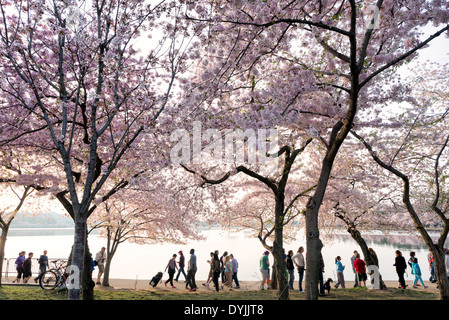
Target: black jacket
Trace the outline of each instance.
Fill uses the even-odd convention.
[[[407,265],[403,256],[399,256],[395,258],[395,262],[394,266],[396,266],[396,271],[398,272],[402,272],[402,273],[406,270],[407,266]]]

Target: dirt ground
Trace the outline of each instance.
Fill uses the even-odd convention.
[[[184,280],[174,281],[174,286],[177,288],[172,288],[168,282],[166,287],[164,283],[167,279],[163,278],[161,282],[154,288],[148,284],[151,279],[145,280],[119,279],[110,279],[110,286],[115,289],[120,289],[157,290],[186,292]],[[416,288],[413,288],[413,281],[406,281],[407,289],[411,290],[428,291],[438,293],[437,284],[424,281],[424,284],[429,288],[425,288],[421,285]],[[254,290],[259,290],[260,283],[253,281],[240,281],[240,289],[234,289],[237,290],[243,290],[247,291]],[[212,282],[208,287],[203,285],[207,281],[195,280],[198,287],[197,291],[201,291],[214,290]],[[387,287],[395,288],[399,286],[397,281],[384,281]],[[354,282],[350,281],[346,281],[346,288],[353,287]],[[97,288],[101,290],[107,290],[108,288],[97,284]],[[293,288],[297,289],[297,283],[296,281]]]

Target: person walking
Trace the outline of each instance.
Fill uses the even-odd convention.
[[[178,267],[178,271],[177,275],[175,279],[176,282],[178,282],[180,274],[182,273],[184,275],[185,281],[187,278],[187,276],[184,269],[185,267],[185,258],[181,249],[178,253],[179,255]]]
[[[36,284],[37,283],[49,267],[48,261],[47,250],[44,250],[42,256],[41,254],[38,260],[40,273],[34,280]]]
[[[342,288],[345,288],[345,284],[344,275],[343,273],[345,268],[341,262],[341,257],[339,256],[337,256],[335,260],[337,276],[337,283],[335,284],[335,288],[339,288],[338,287],[340,284]]]
[[[32,262],[33,254],[31,251],[28,255],[28,257],[23,263],[23,283],[27,283],[30,278],[31,278],[32,274]]]
[[[211,265],[213,273],[212,280],[216,289],[217,292],[219,292],[219,279],[221,270],[220,269],[220,262],[217,252],[213,253],[213,257]]]
[[[265,251],[259,261],[259,266],[262,277],[261,283],[260,286],[260,290],[264,290],[264,285],[266,282],[268,290],[270,287],[270,271],[269,267],[270,265],[268,255],[269,257],[269,252]]]
[[[230,254],[232,267],[232,279],[235,283],[235,288],[238,289],[240,288],[239,284],[238,275],[237,277],[238,269],[238,262],[234,256],[232,255],[234,254]]]
[[[396,267],[396,271],[398,275],[399,288],[405,289],[407,287],[405,283],[404,276],[405,270],[406,272],[407,265],[403,256],[402,255],[401,251],[397,250],[395,252],[395,262],[394,266]]]
[[[424,288],[428,288],[428,286],[425,286],[421,276],[421,271],[418,262],[418,260],[415,256],[412,260],[412,267],[413,273],[415,277],[413,284],[413,288],[417,288],[416,284],[417,286],[418,281],[420,281]]]
[[[354,249],[353,254],[351,257],[351,264],[354,275],[355,273],[354,287],[358,287],[359,283],[358,282],[358,278],[357,273],[354,267],[354,263],[356,259],[356,254],[358,254],[359,253],[355,250]]]
[[[224,252],[220,259],[221,274],[221,278],[222,284],[226,283],[226,277],[224,269],[225,269],[224,263],[225,259],[229,252],[225,251]]]
[[[302,286],[302,282],[304,278],[305,264],[305,260],[303,255],[304,249],[301,245],[298,249],[297,253],[292,258],[297,269],[299,277],[299,283],[298,281],[299,287],[299,292],[304,293]]]
[[[212,266],[214,254],[215,253],[211,252],[210,253],[211,260],[208,260],[207,262],[210,266],[210,268],[207,280],[206,279],[206,283],[201,284],[209,289],[210,282],[212,281],[213,277],[213,264]]]
[[[231,258],[228,254],[224,259],[224,265],[225,281],[224,286],[230,287],[229,288],[231,291],[232,289],[232,271],[233,273],[232,267]]]
[[[100,251],[96,253],[96,255],[94,261],[98,267],[98,272],[96,284],[101,284],[101,276],[103,275],[104,271],[104,265],[106,257],[105,250],[107,249],[104,247],[102,247]]]
[[[178,268],[176,264],[176,259],[177,255],[175,254],[174,253],[172,257],[169,261],[164,271],[164,272],[168,270],[169,279],[165,281],[165,285],[167,288],[167,284],[169,281],[172,288],[176,288],[173,283],[173,278],[175,273]]]
[[[358,279],[359,287],[361,283],[364,287],[366,287],[367,274],[366,273],[366,266],[365,262],[361,259],[359,253],[356,253],[355,255],[354,268],[356,272]]]
[[[17,276],[13,283],[20,283],[20,279],[23,278],[24,280],[24,273],[23,264],[26,259],[25,255],[26,253],[25,251],[21,251],[15,261]]]
[[[413,275],[414,274],[413,271],[412,264],[413,260],[415,257],[415,252],[411,251],[409,254],[410,258],[409,258],[408,262],[407,262],[411,270],[411,274]]]
[[[286,259],[286,268],[289,276],[289,280],[288,285],[289,289],[293,290],[294,276],[294,270],[293,255],[293,251],[291,250],[289,250]]]
[[[197,271],[197,259],[195,253],[194,255],[195,250],[191,248],[190,253],[190,258],[188,262],[188,269],[186,283],[186,290],[189,286],[190,287],[189,291],[196,291],[197,289],[196,283],[195,280],[195,275]]]
[[[437,281],[435,269],[435,262],[432,251],[431,253],[430,251],[427,256],[428,260],[430,275],[429,281],[432,283],[436,283]]]

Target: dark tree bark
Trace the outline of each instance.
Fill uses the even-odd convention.
[[[275,199],[274,222],[272,229],[263,236],[261,230],[258,237],[264,247],[273,254],[274,261],[273,272],[275,275],[275,279],[272,279],[272,288],[277,288],[279,300],[289,300],[288,281],[286,267],[284,259],[283,242],[283,228],[291,219],[285,221],[286,214],[296,200],[305,195],[316,187],[315,186],[303,191],[295,196],[287,206],[285,204],[285,190],[288,180],[290,171],[295,160],[298,155],[303,152],[312,139],[310,137],[305,143],[303,147],[293,150],[288,146],[282,147],[277,153],[278,158],[284,154],[284,162],[281,177],[278,182],[263,176],[243,166],[239,166],[236,168],[238,172],[242,172],[262,182],[272,190]],[[200,177],[204,180],[203,185],[210,184],[219,184],[224,182],[231,176],[227,172],[223,177],[217,180],[211,180],[204,176]],[[272,246],[268,246],[266,239],[273,234],[274,238]],[[194,171],[182,165],[185,170],[195,174]]]
[[[433,203],[431,207],[439,217],[444,224],[438,240],[436,244],[428,233],[415,210],[410,198],[410,182],[408,176],[391,165],[388,164],[379,158],[370,145],[359,135],[355,131],[350,131],[354,136],[361,141],[370,154],[373,159],[378,165],[392,173],[397,177],[403,181],[403,202],[410,216],[414,223],[415,227],[425,242],[429,249],[433,254],[435,261],[439,292],[441,300],[449,300],[449,281],[446,269],[445,260],[445,254],[443,249],[449,230],[449,221],[446,217],[444,212],[437,205],[440,197],[438,165],[439,159],[443,151],[449,143],[449,134],[447,137],[435,161],[435,179],[436,195]]]
[[[346,216],[345,211],[340,207],[338,203],[333,208],[337,210],[334,215],[345,223],[347,227],[347,231],[360,247],[362,252],[364,256],[364,260],[367,266],[375,266],[379,269],[379,265],[377,256],[373,256],[360,232],[357,228],[355,222],[350,219]],[[379,270],[378,276],[379,274],[379,289],[386,289],[387,287],[383,281]],[[374,278],[372,282],[374,284]]]

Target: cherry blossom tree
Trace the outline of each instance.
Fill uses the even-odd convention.
[[[342,161],[337,161],[332,174],[332,180],[329,185],[326,200],[332,203],[331,213],[336,217],[333,228],[339,229],[344,228],[356,242],[359,246],[363,255],[367,268],[372,268],[368,274],[374,273],[371,282],[379,289],[386,289],[381,273],[382,269],[375,254],[369,248],[364,233],[369,233],[373,231],[387,233],[392,230],[412,230],[411,226],[400,222],[408,221],[406,215],[397,205],[400,201],[400,195],[397,191],[397,186],[390,182],[390,177],[371,164],[360,149],[347,141],[337,157],[346,159]]]
[[[248,215],[260,220],[260,229],[258,237],[264,247],[273,253],[275,264],[273,267],[276,276],[279,299],[284,300],[288,300],[289,294],[287,288],[286,268],[284,258],[283,248],[284,240],[284,226],[289,224],[299,213],[296,207],[305,196],[314,189],[313,185],[307,185],[308,179],[303,175],[304,181],[300,189],[293,191],[288,185],[290,175],[294,176],[294,172],[299,170],[294,166],[299,166],[295,161],[299,158],[303,157],[303,153],[312,141],[310,137],[301,145],[297,146],[284,145],[280,150],[275,153],[274,157],[283,159],[278,172],[275,174],[264,174],[255,169],[256,165],[251,167],[243,164],[235,165],[235,169],[231,172],[227,172],[222,176],[215,179],[209,178],[203,174],[199,174],[202,180],[201,186],[221,184],[228,180],[231,176],[235,176],[237,173],[244,174],[258,183],[258,186],[254,186],[254,182],[239,183],[247,190],[260,189],[260,185],[264,186],[265,191],[250,192],[241,200],[235,206],[240,208],[233,210],[238,212],[232,216],[236,220],[245,220],[250,223]],[[262,196],[269,196],[272,204],[268,207],[272,209],[268,215],[271,223],[267,223],[264,217],[263,210],[260,212],[260,205],[253,208],[248,208],[248,204],[242,206],[242,202],[247,202],[247,197],[254,197],[254,193],[261,193]],[[183,168],[194,175],[198,173],[182,164]],[[272,245],[267,244],[267,239],[272,235]],[[265,228],[270,229],[264,233]],[[229,196],[228,192],[224,196]],[[255,202],[250,202],[252,206]],[[244,209],[249,209],[246,213]],[[225,211],[228,215],[230,211]]]
[[[53,193],[74,220],[75,234],[71,264],[82,274],[84,269],[83,262],[87,230],[87,219],[101,202],[106,200],[148,169],[148,165],[160,160],[154,148],[157,144],[158,120],[163,117],[163,112],[171,100],[176,78],[184,67],[185,50],[189,44],[188,38],[176,24],[176,16],[179,12],[174,2],[168,1],[153,2],[141,1],[36,1],[0,2],[0,41],[0,83],[2,99],[6,107],[2,112],[8,119],[8,130],[3,130],[5,142],[14,142],[16,148],[29,142],[36,147],[35,153],[47,150],[60,165],[62,176],[61,187]],[[69,299],[80,299],[80,286],[72,285],[69,290]],[[149,38],[154,36],[155,40],[149,46]],[[76,284],[77,272],[72,277]]]
[[[402,183],[402,200],[416,229],[422,237],[435,259],[437,276],[439,283],[440,299],[448,300],[449,296],[448,280],[446,270],[444,246],[449,230],[449,224],[446,216],[449,211],[447,183],[447,167],[449,136],[447,120],[448,111],[447,106],[447,88],[446,81],[440,81],[447,78],[446,68],[441,66],[427,73],[420,73],[421,77],[411,83],[412,92],[411,96],[415,98],[412,104],[395,118],[385,121],[387,125],[398,124],[390,130],[383,129],[380,133],[374,127],[370,130],[353,129],[352,133],[364,146],[374,161],[383,169],[389,172]],[[440,235],[435,241],[428,230],[436,226],[440,231]],[[422,76],[426,77],[424,82]]]
[[[306,117],[310,128],[326,145],[326,152],[320,164],[321,168],[316,188],[306,210],[307,268],[306,280],[307,286],[306,299],[318,299],[317,288],[320,252],[322,247],[318,225],[318,215],[337,154],[353,125],[360,110],[373,110],[363,121],[377,121],[381,112],[375,105],[388,105],[402,89],[396,71],[398,67],[417,57],[417,52],[448,30],[448,9],[445,1],[402,1],[390,0],[368,1],[209,1],[183,1],[187,7],[187,19],[196,25],[208,25],[202,35],[209,48],[202,56],[205,67],[201,74],[203,82],[191,82],[191,104],[197,106],[201,103],[207,106],[207,116],[218,113],[220,120],[223,112],[244,107],[247,119],[255,114],[264,113],[267,119],[277,118],[279,125],[289,122],[303,124]],[[430,23],[437,27],[437,31],[427,37],[423,37],[420,28]]]
[[[2,207],[0,210],[0,269],[2,268],[5,252],[5,247],[9,229],[17,214],[24,209],[30,212],[36,212],[50,208],[51,199],[51,193],[47,191],[56,186],[59,181],[51,173],[52,167],[50,166],[51,162],[44,163],[37,165],[33,156],[28,154],[24,154],[5,147],[0,147],[0,196]],[[41,191],[37,195],[35,191]]]
[[[109,286],[109,274],[113,258],[120,244],[126,241],[139,244],[147,244],[164,242],[182,243],[189,239],[202,239],[201,235],[195,230],[196,222],[196,217],[189,215],[183,206],[184,202],[175,195],[173,189],[168,189],[163,185],[152,184],[152,190],[145,190],[140,186],[134,184],[121,190],[107,201],[103,203],[89,219],[90,231],[97,229],[100,230],[100,235],[107,239],[105,268],[102,286]]]

